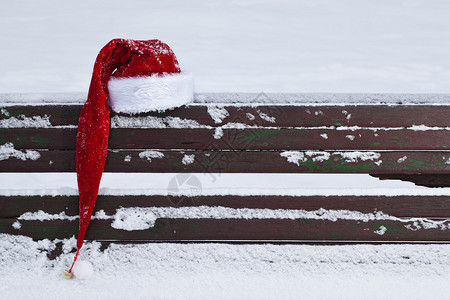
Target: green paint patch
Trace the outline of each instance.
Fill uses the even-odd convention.
[[[410,157],[403,167],[406,170],[422,170],[425,168],[432,168],[432,163],[429,161],[425,160],[422,158],[414,157]]]
[[[26,136],[14,135],[16,136],[11,136],[8,140],[0,138],[0,145],[2,145],[6,143],[12,143],[16,149],[28,144],[33,143],[35,147],[37,147],[46,148],[50,141],[50,139],[46,138],[44,138],[38,135]]]
[[[137,131],[133,130],[115,130],[113,129],[109,131],[109,134],[110,138],[120,138],[124,136],[132,136],[136,135]]]
[[[238,139],[242,139],[248,141],[255,141],[263,139],[265,139],[268,137],[272,137],[278,135],[280,131],[278,130],[263,130],[261,131],[256,131],[242,135],[238,136]]]
[[[242,143],[254,143],[255,145],[280,144],[284,147],[290,148],[292,141],[296,139],[307,139],[311,137],[311,131],[302,129],[278,129],[256,130],[253,131],[250,129],[238,133],[236,139]]]
[[[343,120],[337,119],[332,119],[331,121],[332,125],[337,126],[343,126],[343,123],[341,121]]]
[[[332,158],[321,162],[319,161],[314,161],[310,157],[305,161],[299,161],[299,166],[306,168],[310,172],[325,172],[323,173],[331,172],[354,173],[367,173],[373,170],[376,166],[374,161],[362,162],[348,162],[341,158],[335,160]]]
[[[19,118],[18,117],[26,115],[26,113],[20,109],[10,108],[2,108],[0,114],[0,119],[7,119],[13,117]]]
[[[32,136],[28,138],[39,147],[45,147],[49,144],[50,140],[48,138],[44,138],[40,136]],[[24,138],[24,142],[26,139],[27,138]]]

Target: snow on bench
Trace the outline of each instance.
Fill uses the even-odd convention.
[[[400,179],[431,187],[450,187],[450,106],[445,104],[446,96],[388,95],[291,95],[253,95],[258,101],[243,102],[250,94],[198,94],[194,104],[165,112],[135,115],[111,114],[109,149],[105,172],[124,173],[316,173],[367,174],[384,179]],[[135,241],[310,242],[450,242],[450,202],[447,195],[367,195],[363,196],[329,195],[237,195],[223,191],[218,194],[205,194],[193,184],[189,194],[171,192],[149,195],[122,192],[115,195],[102,194],[98,198],[86,238],[90,240],[131,242]],[[68,96],[69,103],[48,102],[44,99],[56,100],[58,96],[33,95],[1,95],[3,103],[0,108],[0,172],[75,172],[75,139],[78,119],[82,104],[77,95]],[[63,239],[76,235],[78,227],[78,197],[62,191],[48,195],[37,193],[3,193],[0,197],[0,233],[25,235],[37,239]]]

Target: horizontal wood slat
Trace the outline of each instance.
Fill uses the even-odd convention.
[[[414,182],[416,185],[428,187],[450,187],[450,174],[370,174],[371,176],[379,178],[381,180],[399,180],[411,182]]]
[[[428,131],[400,130],[380,130],[376,131],[364,129],[356,130],[308,129],[223,129],[223,135],[218,139],[214,138],[215,133],[214,129],[179,129],[167,128],[145,129],[128,129],[119,128],[110,130],[109,143],[109,149],[194,149],[198,150],[209,149],[250,150],[280,150],[285,149],[340,150],[450,150],[450,130],[432,130]],[[14,145],[15,149],[50,149],[75,150],[76,128],[20,128],[18,129],[0,129],[0,145],[10,142]]]
[[[239,219],[157,219],[153,227],[145,230],[128,231],[111,228],[111,220],[92,220],[85,237],[87,240],[110,241],[136,241],[140,240],[153,241],[182,241],[186,240],[209,241],[245,240],[252,241],[277,241],[282,240],[303,241],[347,241],[351,240],[370,241],[450,241],[450,231],[436,228],[412,230],[406,228],[404,223],[397,221],[370,221],[366,222],[349,220],[340,220],[336,221],[301,219],[294,220],[286,219],[251,219],[247,220]],[[17,234],[28,236],[34,239],[61,239],[76,236],[78,228],[78,221],[59,220],[49,221],[21,221],[21,229],[14,229],[12,225],[14,221],[10,219],[0,219],[0,233]],[[383,225],[387,231],[381,235],[376,233]]]
[[[446,218],[450,218],[450,197],[446,196],[279,196],[275,195],[249,196],[228,195],[224,196],[181,196],[173,195],[118,196],[104,195],[99,195],[94,208],[94,214],[101,209],[107,214],[112,216],[119,207],[190,207],[207,206],[219,206],[233,208],[290,209],[314,211],[321,208],[329,210],[351,210],[366,213],[372,213],[378,211],[399,217]],[[40,210],[50,214],[58,214],[62,212],[69,216],[78,214],[78,196],[0,196],[0,218],[16,218],[27,212],[36,212]]]
[[[319,151],[193,151],[141,150],[117,150],[108,152],[105,172],[118,172],[171,173],[183,172],[190,173],[359,173],[382,174],[445,174],[450,173],[450,152],[442,151],[389,151],[385,152]],[[41,157],[35,160],[24,160],[14,157],[8,159],[0,160],[0,172],[75,172],[75,151],[71,150],[61,151],[37,151]],[[191,158],[192,162],[184,159]]]
[[[251,105],[247,106],[199,105],[186,106],[160,113],[154,112],[136,115],[137,117],[150,116],[161,118],[169,116],[192,120],[204,125],[217,126],[231,122],[236,122],[249,125],[270,126],[348,126],[405,127],[424,124],[430,126],[449,126],[450,106],[408,105],[395,106],[389,105],[361,105],[327,106],[282,105]],[[17,105],[4,107],[0,117],[1,121],[12,117],[21,119],[22,116],[30,118],[37,116],[48,118],[52,126],[71,125],[77,125],[82,105]],[[208,107],[224,107],[227,113],[221,123],[215,123],[208,112]],[[266,121],[267,117],[273,117],[272,121]],[[111,112],[112,117],[117,114]]]

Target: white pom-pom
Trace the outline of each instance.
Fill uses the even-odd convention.
[[[93,268],[92,264],[88,261],[81,260],[76,262],[73,268],[73,273],[76,278],[83,280],[89,279],[93,274],[94,271]]]

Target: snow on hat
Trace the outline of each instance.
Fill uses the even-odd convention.
[[[193,76],[181,71],[175,55],[168,45],[158,40],[143,41],[122,39],[114,39],[102,48],[96,59],[94,67],[87,99],[82,109],[79,120],[76,142],[76,168],[80,201],[80,212],[79,231],[77,241],[77,252],[71,267],[65,274],[69,277],[83,243],[84,238],[91,216],[97,196],[101,178],[106,161],[110,120],[108,103],[114,111],[124,113],[138,113],[173,108],[191,102],[193,98]]]

